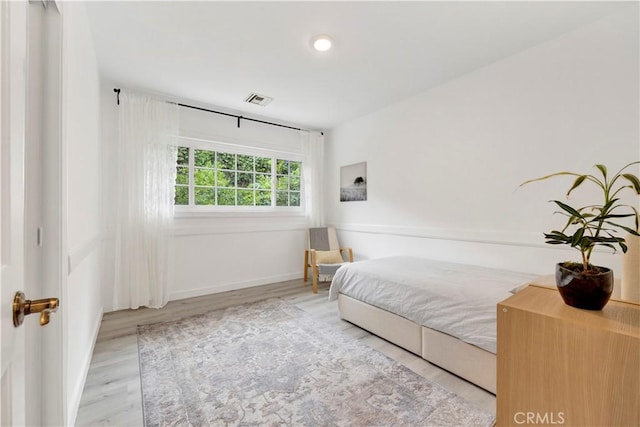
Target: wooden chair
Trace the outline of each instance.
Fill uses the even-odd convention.
[[[320,227],[318,228],[310,228],[308,234],[308,248],[305,252],[304,267],[304,281],[308,282],[308,270],[311,266],[312,274],[312,287],[313,293],[318,293],[318,282],[320,278],[320,274],[327,275],[333,275],[339,267],[346,263],[344,257],[346,252],[348,262],[353,262],[353,255],[351,247],[340,247],[338,243],[336,231],[334,227]]]

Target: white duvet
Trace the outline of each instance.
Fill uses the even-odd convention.
[[[404,317],[414,322],[453,336],[496,354],[496,304],[512,295],[512,290],[529,282],[538,277],[531,274],[409,257],[392,257],[369,260],[346,264],[336,272],[331,285],[329,298],[334,301],[340,293]]]

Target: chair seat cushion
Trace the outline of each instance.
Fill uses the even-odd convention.
[[[332,250],[328,251],[316,251],[316,264],[340,264],[344,262],[344,260],[339,250]]]

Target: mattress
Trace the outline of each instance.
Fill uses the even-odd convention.
[[[346,264],[336,272],[331,285],[329,298],[334,301],[340,293],[403,317],[421,325],[434,329],[496,354],[496,304],[511,296],[514,291],[538,276],[532,274],[410,257],[390,257]]]

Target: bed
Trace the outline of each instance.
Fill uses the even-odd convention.
[[[496,305],[536,278],[531,274],[410,257],[391,257],[346,264],[337,271],[332,282],[329,296],[330,300],[338,300],[339,311],[342,318],[416,354],[429,361],[495,394],[496,388]]]

